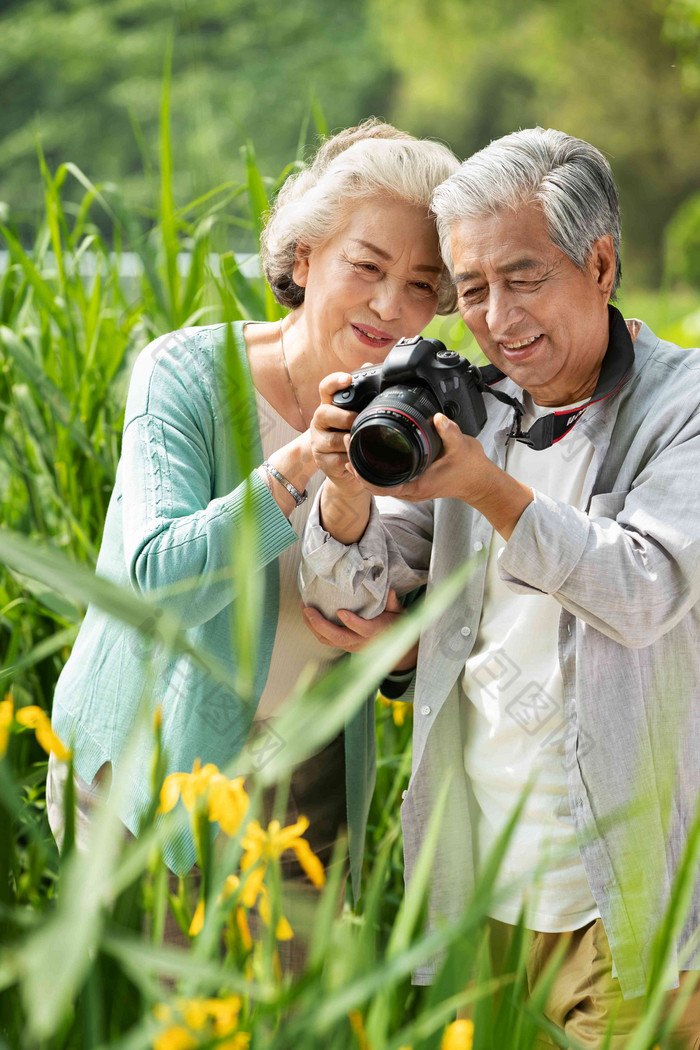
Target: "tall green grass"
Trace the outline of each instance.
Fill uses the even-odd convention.
[[[538,1031],[549,1029],[542,1011],[557,959],[531,999],[526,994],[524,931],[517,929],[504,971],[494,971],[488,949],[487,920],[494,878],[519,812],[500,839],[459,922],[427,932],[423,928],[431,861],[440,823],[440,799],[409,892],[403,893],[399,800],[410,773],[410,718],[399,726],[382,706],[377,717],[379,764],[367,843],[365,892],[359,908],[335,915],[336,884],[331,880],[321,899],[306,974],[297,982],[281,978],[274,964],[274,939],[269,937],[248,957],[221,958],[218,942],[227,917],[211,905],[228,874],[237,869],[242,849],[240,837],[205,858],[208,904],[204,929],[187,950],[161,944],[165,910],[172,907],[186,928],[197,903],[190,886],[170,901],[159,846],[186,814],[181,809],[156,822],[148,820],[137,842],[123,842],[115,804],[128,779],[128,759],[110,802],[94,826],[93,848],[84,856],[68,846],[60,860],[48,829],[43,788],[47,762],[29,733],[13,733],[0,771],[0,1046],[30,1050],[135,1050],[153,1045],[159,1030],[153,1009],[183,996],[242,995],[241,1025],[257,1049],[438,1047],[445,1026],[465,1007],[473,1011],[476,1047],[529,1050]],[[106,511],[115,477],[130,369],[136,354],[153,336],[187,325],[240,318],[276,319],[281,312],[261,278],[244,274],[236,251],[214,252],[234,230],[251,240],[258,236],[267,204],[301,155],[275,179],[262,175],[251,143],[244,144],[246,179],[216,187],[199,199],[178,207],[170,184],[169,75],[166,71],[161,118],[160,189],[151,216],[136,216],[115,186],[94,183],[71,163],[51,172],[39,154],[45,217],[28,249],[7,216],[0,233],[12,261],[0,281],[0,695],[12,693],[16,707],[35,703],[48,712],[56,680],[90,601],[144,632],[153,621],[154,605],[93,575]],[[423,626],[463,587],[471,569],[469,565],[373,646],[308,690],[300,687],[281,730],[287,743],[280,760],[265,769],[266,779],[284,779],[292,764],[334,735]],[[698,857],[700,823],[694,827],[666,920],[659,929],[645,1019],[630,1045],[639,1050],[670,1045],[660,1028],[662,981],[672,938],[680,926]],[[242,608],[234,643],[252,654],[243,677],[252,675],[258,591],[248,568],[255,544],[251,518],[243,557],[233,562]],[[210,653],[192,653],[186,636],[164,609],[157,622],[164,646],[189,652],[216,682],[224,673]],[[410,985],[410,970],[439,950],[447,961],[430,989]],[[461,338],[456,319],[442,319],[435,330],[454,346]],[[135,280],[122,276],[122,253],[137,254],[141,269]],[[154,732],[153,817],[163,768]],[[88,257],[95,261],[95,275],[85,281],[79,266]],[[180,268],[183,251],[190,257],[186,273]],[[246,397],[234,383],[230,397]]]

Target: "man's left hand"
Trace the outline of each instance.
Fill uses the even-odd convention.
[[[348,652],[357,652],[375,637],[396,622],[397,618],[405,613],[404,607],[391,588],[388,595],[385,611],[372,619],[366,619],[346,610],[340,610],[337,614],[344,626],[341,626],[325,619],[319,611],[309,606],[303,608],[303,614],[306,625],[318,640],[324,644],[342,649]],[[404,656],[392,670],[397,671],[407,670],[415,666],[417,659],[417,643]]]

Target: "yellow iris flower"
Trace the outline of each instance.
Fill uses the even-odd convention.
[[[250,874],[244,884],[242,896],[243,904],[250,909],[257,903],[260,916],[268,927],[272,920],[268,891],[262,880],[265,869],[259,868]],[[244,908],[239,906],[236,910],[236,920],[244,947],[248,950],[252,947],[252,941]],[[193,916],[189,929],[190,936],[196,936],[203,928],[205,909],[204,901],[200,900]],[[222,892],[219,896],[217,903],[224,901],[240,887],[240,878],[233,873],[226,878]],[[275,935],[277,940],[290,940],[293,936],[293,931],[287,919],[281,915],[276,928]]]
[[[239,1032],[234,1035],[232,1039],[227,1039],[217,1044],[216,1050],[249,1050],[251,1037],[250,1033]]]
[[[199,1043],[197,1039],[183,1025],[173,1025],[158,1035],[154,1040],[153,1044],[154,1050],[197,1050]]]
[[[440,1046],[440,1050],[472,1050],[474,1026],[472,1021],[468,1019],[460,1019],[450,1024],[445,1030]]]
[[[188,932],[190,936],[196,936],[201,932],[204,923],[205,903],[202,898],[197,905]]]
[[[26,728],[34,729],[37,741],[47,754],[54,752],[59,760],[66,761],[71,757],[71,752],[53,731],[49,717],[43,709],[36,705],[25,706],[14,712],[14,700],[11,694],[7,693],[0,705],[0,758],[4,755],[7,749],[10,727],[14,719],[20,725]]]
[[[241,861],[241,868],[245,871],[261,860],[262,873],[259,877],[261,882],[269,860],[279,858],[288,848],[294,851],[300,864],[313,884],[319,889],[325,882],[325,872],[320,861],[312,851],[308,843],[302,836],[309,826],[308,818],[301,816],[295,824],[282,828],[278,820],[271,821],[267,830],[263,829],[257,820],[250,822],[241,841],[245,853]]]
[[[201,1044],[193,1032],[202,1032],[208,1044],[212,1037],[233,1036],[217,1044],[218,1050],[246,1050],[250,1042],[250,1033],[236,1032],[242,1004],[241,996],[232,995],[221,999],[214,998],[183,1000],[175,1000],[174,1009],[166,1004],[159,1004],[153,1009],[156,1019],[169,1026],[156,1037],[153,1043],[154,1050],[195,1050]]]
[[[363,1016],[359,1010],[351,1010],[348,1015],[351,1027],[356,1037],[359,1050],[369,1050],[369,1046],[366,1035]]]
[[[325,872],[321,863],[302,836],[309,826],[308,818],[302,816],[295,824],[282,828],[279,821],[273,820],[265,831],[257,820],[249,822],[241,842],[245,852],[241,862],[241,870],[249,872],[243,885],[242,902],[246,909],[257,905],[262,919],[269,926],[272,918],[269,898],[264,879],[269,861],[280,857],[283,852],[291,848],[311,881],[318,889],[325,884]],[[166,777],[161,788],[158,813],[165,814],[171,811],[181,798],[186,810],[193,812],[198,805],[205,806],[209,821],[216,821],[227,835],[234,836],[239,831],[249,807],[249,798],[243,786],[244,778],[240,777],[230,780],[221,774],[215,765],[208,763],[202,766],[200,759],[196,759],[191,773],[174,773]],[[197,936],[203,927],[205,907],[203,899],[196,907],[189,929],[190,936]],[[248,948],[252,944],[245,911],[238,906],[236,918],[243,942]],[[277,924],[275,935],[280,940],[291,939],[293,932],[287,920],[282,915]],[[232,875],[227,878],[219,902],[230,895],[241,885],[238,876]]]
[[[242,824],[249,805],[249,798],[243,786],[244,778],[240,777],[230,780],[222,774],[214,764],[208,763],[202,766],[200,759],[196,759],[191,773],[175,773],[166,777],[160,790],[160,802],[158,812],[164,814],[170,812],[181,798],[186,810],[193,812],[201,798],[207,809],[209,820],[218,822],[224,833],[232,837],[237,834]]]
[[[9,735],[9,729],[14,717],[14,704],[12,696],[8,693],[0,704],[0,757],[4,756],[7,750]]]
[[[392,700],[378,693],[377,698],[383,706],[391,708],[393,721],[398,726],[402,726],[405,722],[406,716],[413,713],[413,704],[409,702],[404,702],[400,700]]]
[[[233,837],[238,833],[247,812],[249,804],[249,798],[243,786],[244,778],[240,777],[230,780],[222,776],[218,778],[213,778],[209,790],[209,821],[217,821],[225,834]]]

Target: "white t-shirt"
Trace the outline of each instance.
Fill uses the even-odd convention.
[[[497,560],[506,542],[494,531],[487,568],[483,609],[475,647],[467,662],[462,682],[465,725],[465,765],[478,806],[477,832],[480,854],[483,859],[507,822],[530,775],[538,774],[510,843],[499,877],[499,887],[524,876],[524,886],[491,911],[494,918],[514,925],[525,903],[527,928],[547,932],[574,930],[599,916],[581,860],[569,804],[565,752],[566,727],[558,649],[559,603],[551,596],[514,594],[498,576]],[[580,505],[585,477],[593,455],[593,446],[575,426],[564,438],[546,450],[534,451],[521,442],[510,441],[505,470],[525,485],[574,506]],[[522,430],[552,409],[539,407],[525,394]],[[527,875],[550,854],[554,858],[536,883]]]
[[[301,555],[301,543],[295,543],[285,549],[279,559],[279,614],[268,676],[255,716],[256,721],[264,720],[278,713],[280,707],[292,691],[303,670],[311,663],[317,668],[315,677],[320,677],[344,651],[321,644],[304,624],[297,581]],[[264,460],[268,459],[273,453],[299,436],[298,432],[286,422],[256,390],[256,400]],[[307,485],[308,499],[290,514],[289,520],[298,536],[302,535],[314,498],[324,479],[320,471],[315,474]]]

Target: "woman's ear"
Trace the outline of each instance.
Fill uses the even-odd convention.
[[[310,250],[306,245],[297,244],[295,251],[295,256],[292,276],[296,285],[300,287],[306,287],[308,277]]]

